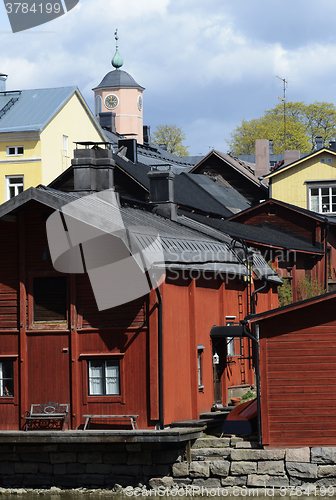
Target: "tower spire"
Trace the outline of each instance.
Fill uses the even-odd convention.
[[[118,47],[118,39],[119,41],[118,33],[118,29],[116,29],[115,33],[116,47],[116,51],[111,62],[112,66],[118,70],[123,64],[123,60],[119,52]]]

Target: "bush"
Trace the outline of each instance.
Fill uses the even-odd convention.
[[[297,287],[297,294],[298,300],[303,300],[311,298],[320,295],[324,294],[326,291],[323,286],[323,285],[318,284],[317,279],[313,280],[312,281],[310,277],[306,277],[300,280],[299,281]]]

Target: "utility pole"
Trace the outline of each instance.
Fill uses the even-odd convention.
[[[284,150],[286,150],[286,84],[288,83],[285,78],[281,78],[278,76],[276,77],[283,81],[283,98],[278,98],[283,102],[284,108]]]

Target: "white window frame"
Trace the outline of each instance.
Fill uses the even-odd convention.
[[[0,361],[0,397],[13,397],[14,395],[14,389],[13,370],[13,362],[11,361]],[[3,375],[3,364],[5,363],[11,363],[11,376],[9,379],[7,376],[6,380]],[[10,385],[5,381],[11,381],[11,385],[13,389],[13,393],[12,394],[8,392],[7,386]]]
[[[95,115],[98,119],[99,118],[99,114],[102,113],[102,107],[103,103],[102,98],[100,95],[97,95],[95,99]]]
[[[5,177],[6,193],[6,201],[7,201],[21,193],[24,189],[24,176],[23,174],[21,175],[6,175]],[[19,182],[11,184],[9,181],[13,179],[19,179],[17,180],[23,179]],[[14,187],[14,195],[12,196],[11,197],[10,188]]]
[[[336,196],[336,182],[334,185],[334,183],[331,185],[320,185],[322,184],[317,185],[311,184],[308,188],[308,209],[315,212],[316,213],[325,214],[323,213],[332,214],[336,214],[336,210],[332,211],[332,197],[333,193],[332,190],[334,190],[334,196]],[[328,196],[329,200],[329,204],[328,205],[331,210],[327,211],[323,210],[322,199],[322,189],[327,189],[329,190],[329,194]],[[318,211],[312,209],[312,196],[311,192],[314,188],[318,190]],[[334,201],[334,205],[336,204]]]
[[[206,347],[201,344],[200,343],[197,347],[197,356],[198,376],[198,388],[201,392],[204,388],[204,385],[202,384],[203,378],[203,364],[202,355],[205,348]]]
[[[6,146],[6,156],[23,156],[24,154],[24,146]],[[10,153],[11,148],[12,149],[14,149],[14,153]],[[18,150],[22,148],[22,153]]]
[[[121,396],[120,371],[120,361],[111,359],[93,359],[88,361],[88,396]],[[108,368],[115,368],[115,376],[108,376]],[[101,368],[101,371],[94,374],[93,369],[96,368]],[[110,387],[108,379],[116,379],[110,382]],[[93,366],[94,363],[97,366]]]

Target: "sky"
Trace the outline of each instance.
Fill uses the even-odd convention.
[[[223,152],[229,151],[230,134],[242,121],[258,117],[278,104],[283,94],[283,77],[287,82],[286,97],[288,101],[320,102],[324,101],[336,104],[336,0],[206,0],[79,0],[77,6],[61,17],[38,27],[12,34],[4,4],[0,3],[0,73],[8,74],[7,90],[70,86],[77,86],[93,110],[93,89],[112,68],[110,63],[115,51],[114,31],[118,28],[120,53],[124,61],[122,69],[130,73],[139,84],[144,87],[144,125],[150,125],[152,133],[159,124],[174,124],[182,128],[186,136],[185,144],[191,155],[204,155],[213,148]]]

